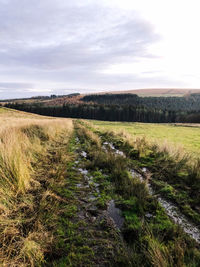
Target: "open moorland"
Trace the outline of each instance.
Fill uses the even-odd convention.
[[[52,118],[1,108],[0,113],[1,126],[0,137],[0,266],[7,266],[179,266],[200,266],[200,212],[199,208],[200,202],[199,194],[200,188],[200,168],[198,160],[177,151],[172,154],[171,150],[143,137],[139,131],[145,132],[144,126],[139,129],[140,124],[136,125],[135,136],[128,128],[135,127],[125,123],[123,129],[123,133],[116,130],[117,124],[109,123],[111,127],[105,124],[91,121]],[[157,138],[153,132],[153,125],[149,125],[151,131],[146,130],[147,134],[151,132],[151,137]],[[161,139],[165,138],[162,134]]]

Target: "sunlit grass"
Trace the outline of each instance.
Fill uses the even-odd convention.
[[[44,194],[40,180],[37,179],[42,167],[38,164],[42,159],[48,158],[48,151],[50,144],[55,142],[63,132],[66,139],[70,136],[73,129],[72,119],[54,119],[37,116],[30,114],[8,110],[0,109],[0,119],[1,123],[0,130],[0,266],[38,266],[44,261],[44,253],[49,245],[52,241],[52,235],[46,230],[45,221],[41,220],[40,216],[36,215],[37,211],[36,208],[39,203],[37,202]],[[48,177],[39,177],[45,180]],[[49,170],[52,166],[47,166]]]
[[[128,133],[133,137],[145,137],[149,141],[156,143],[161,146],[167,146],[172,148],[185,150],[185,152],[189,152],[195,156],[200,156],[200,127],[177,126],[172,124],[159,124],[139,123],[117,122],[92,121],[90,121],[94,126],[99,127],[103,130],[107,131],[124,132]]]

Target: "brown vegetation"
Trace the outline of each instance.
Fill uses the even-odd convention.
[[[52,239],[52,234],[47,227],[47,221],[43,218],[45,210],[40,210],[42,205],[47,204],[44,199],[58,199],[56,195],[48,190],[43,185],[47,177],[47,171],[43,174],[44,166],[40,166],[41,158],[48,159],[48,155],[51,144],[55,142],[64,130],[66,138],[70,135],[72,128],[72,121],[65,119],[50,119],[32,115],[28,115],[24,113],[16,113],[9,111],[0,117],[2,124],[0,135],[0,266],[36,266],[44,261],[44,255],[49,249]]]

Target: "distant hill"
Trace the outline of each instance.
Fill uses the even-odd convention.
[[[122,94],[127,93],[136,94],[139,96],[146,96],[144,97],[153,96],[158,96],[156,97],[163,96],[177,96],[181,97],[185,95],[188,95],[196,93],[200,93],[200,89],[134,89],[134,90],[116,91],[112,91],[108,93],[118,94]]]
[[[77,93],[66,95],[60,95],[42,96],[27,98],[16,99],[0,100],[0,104],[4,105],[10,103],[18,103],[20,104],[25,103],[30,104],[41,103],[45,106],[61,106],[64,104],[81,104],[83,103],[82,98],[85,96],[92,95],[119,94],[135,94],[141,97],[174,97],[180,97],[189,96],[192,94],[200,94],[200,89],[133,89],[135,90],[113,91],[101,92],[97,92],[86,94],[81,94]]]
[[[80,99],[85,95],[81,95],[78,93],[73,93],[75,94],[63,95],[56,95],[46,96],[42,96],[27,98],[2,100],[0,100],[0,104],[3,105],[10,103],[16,103],[20,104],[24,103],[29,104],[33,104],[40,103],[44,105],[45,106],[60,106],[64,104],[75,104],[82,103],[82,101]]]

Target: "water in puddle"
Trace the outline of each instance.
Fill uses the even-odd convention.
[[[81,154],[82,157],[86,158],[87,157],[87,153],[84,151],[82,151]]]
[[[125,157],[124,153],[121,151],[116,149],[115,152],[117,154],[121,156]]]
[[[186,233],[189,235],[199,243],[200,243],[200,231],[196,226],[189,222],[187,218],[182,214],[180,213],[179,209],[175,205],[168,201],[160,197],[159,196],[158,200],[161,205],[165,210],[168,216],[177,224],[179,224],[184,231]],[[139,177],[141,181],[145,181],[144,177],[136,172],[135,170],[131,170],[130,173],[131,173],[133,178],[135,177]],[[148,188],[151,195],[155,194],[154,190],[153,189],[150,184],[151,183],[147,183]],[[143,167],[145,168],[142,168],[142,171],[145,175],[148,171],[147,168]]]
[[[190,223],[184,215],[180,214],[180,212],[177,207],[168,201],[165,200],[161,198],[158,198],[159,203],[160,203],[165,210],[169,217],[171,217],[175,223],[179,224],[185,232],[189,235],[199,243],[200,243],[200,232],[198,228],[196,227],[191,223]]]
[[[147,169],[148,168],[144,167],[142,168],[142,172],[147,173]]]
[[[106,147],[106,146],[110,148],[110,149],[114,151],[114,153],[119,155],[125,157],[125,154],[121,151],[115,148],[113,144],[108,142],[104,142],[103,145],[103,149],[107,150]]]
[[[131,169],[130,172],[132,177],[135,178],[139,178],[142,183],[144,180],[144,179],[141,174],[140,174],[133,169]]]
[[[79,168],[78,170],[81,174],[86,175],[88,174],[88,170],[86,169]]]
[[[116,208],[114,200],[111,200],[108,205],[107,211],[109,216],[110,217],[111,217],[117,227],[117,228],[121,229],[124,223],[124,219],[121,214],[121,210],[117,208]]]

